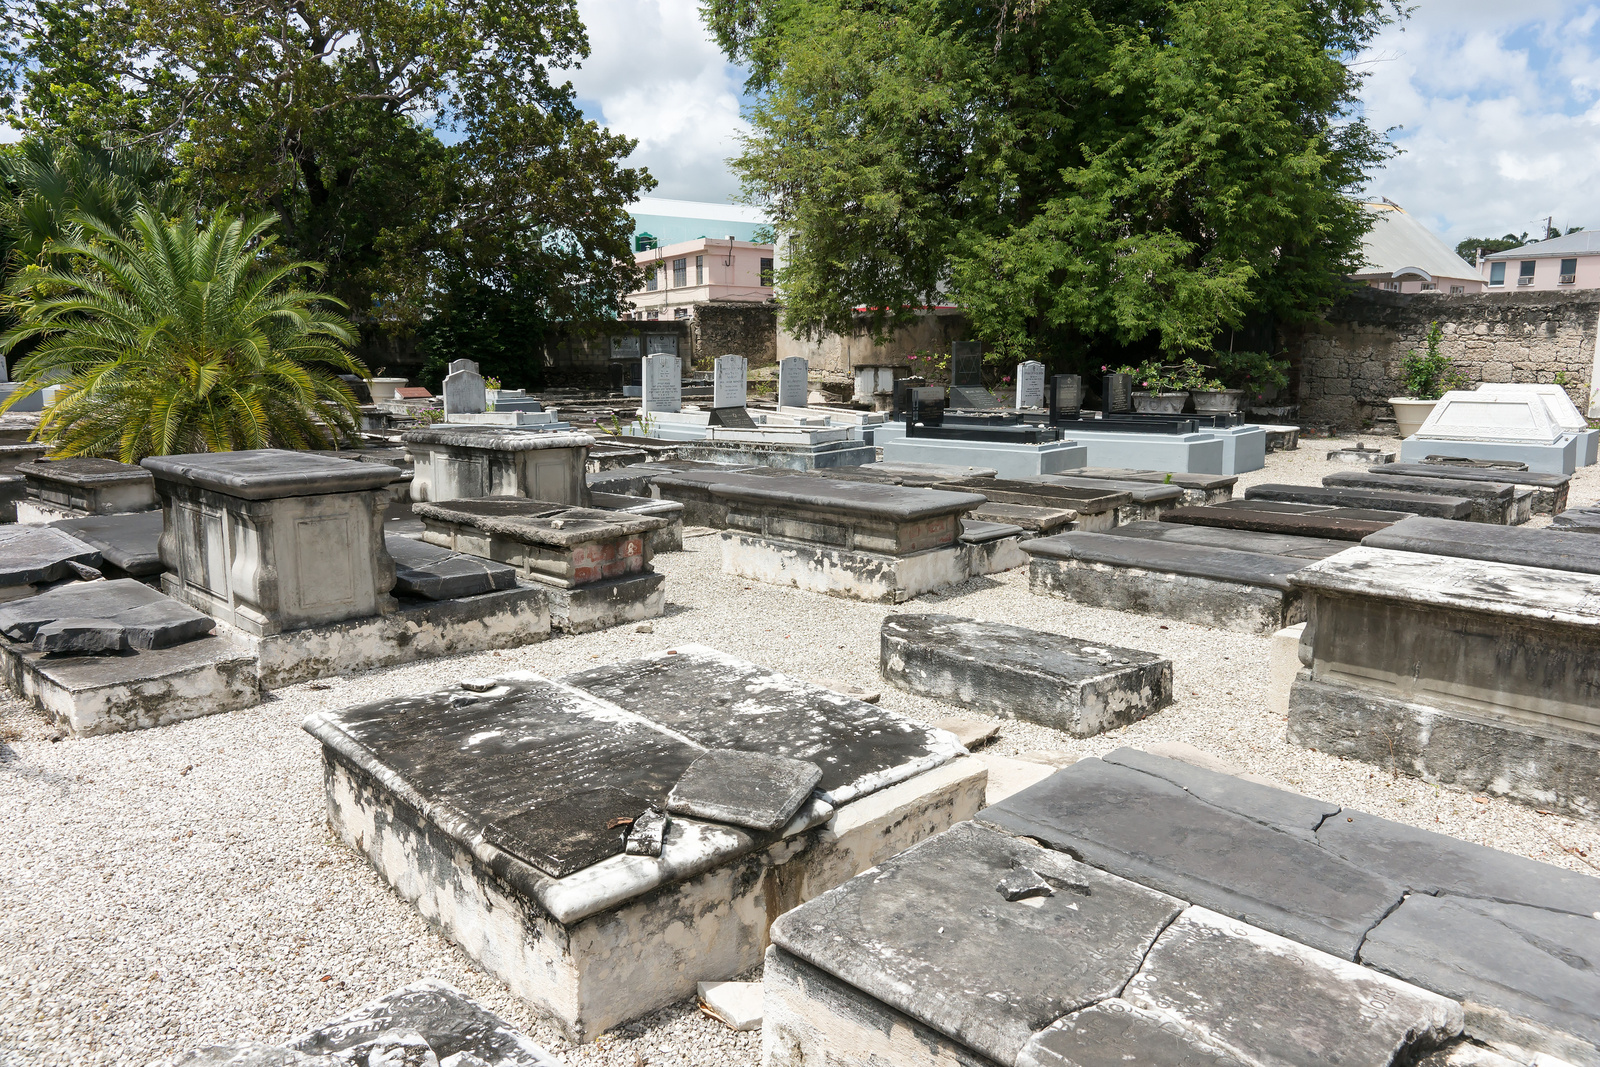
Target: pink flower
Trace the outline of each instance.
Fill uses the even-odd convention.
[[[1102,372],[1107,372],[1108,370],[1108,366],[1103,364],[1102,368]]]
[[[909,361],[915,361],[919,358],[913,354],[908,356]]]

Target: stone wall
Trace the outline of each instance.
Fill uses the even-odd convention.
[[[640,350],[644,351],[644,334],[672,334],[678,337],[677,352],[687,373],[694,355],[693,338],[690,319],[677,320],[617,320],[570,327],[547,342],[545,352],[546,382],[547,386],[565,386],[607,388],[610,381],[610,337],[633,334],[641,337]]]
[[[811,371],[850,373],[855,366],[874,365],[910,366],[908,356],[921,351],[949,353],[952,342],[969,339],[970,327],[966,314],[958,309],[939,309],[920,312],[914,322],[896,331],[886,345],[875,344],[868,330],[869,315],[858,315],[856,329],[849,334],[828,334],[808,341],[785,333],[781,328],[777,332],[777,353],[779,358],[798,356],[808,359]]]
[[[1400,366],[1409,349],[1423,351],[1430,322],[1440,321],[1443,333],[1441,351],[1451,357],[1470,388],[1479,383],[1563,383],[1581,411],[1589,412],[1595,372],[1596,340],[1600,325],[1600,291],[1502,292],[1457,296],[1401,295],[1363,287],[1328,312],[1322,321],[1285,337],[1296,369],[1300,421],[1311,425],[1362,428],[1393,415],[1387,399],[1400,393]]]
[[[719,355],[734,354],[745,356],[751,368],[776,364],[778,357],[777,324],[777,309],[775,304],[727,301],[695,305],[691,328],[697,369],[710,369],[712,363]]]

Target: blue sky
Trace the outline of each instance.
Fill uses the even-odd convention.
[[[1401,127],[1394,136],[1403,153],[1374,175],[1366,191],[1396,201],[1453,244],[1465,237],[1537,231],[1545,216],[1554,215],[1558,226],[1600,226],[1600,3],[1564,0],[1415,0],[1411,19],[1387,31],[1359,61],[1368,73],[1363,106],[1374,125]],[[578,0],[594,48],[590,61],[570,74],[589,116],[641,141],[635,155],[660,181],[657,196],[722,202],[736,194],[738,185],[724,161],[738,151],[742,73],[723,59],[700,23],[696,0]]]

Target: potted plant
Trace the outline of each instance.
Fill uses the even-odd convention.
[[[1135,382],[1143,388],[1131,393],[1135,410],[1140,413],[1176,414],[1182,411],[1189,398],[1189,394],[1184,387],[1186,376],[1181,370],[1169,369],[1154,360],[1143,362],[1137,370],[1126,367],[1118,368],[1117,373],[1133,373]]]
[[[1389,398],[1395,417],[1399,434],[1403,439],[1415,435],[1445,392],[1464,384],[1464,380],[1455,367],[1452,359],[1441,352],[1442,332],[1439,322],[1435,320],[1430,325],[1426,338],[1426,352],[1420,355],[1415,349],[1409,350],[1401,365],[1401,380],[1405,395]]]
[[[372,378],[368,379],[368,386],[373,402],[377,403],[394,399],[397,389],[406,385],[409,380],[405,378],[383,377],[384,369],[380,367]]]
[[[1277,398],[1279,391],[1288,385],[1288,360],[1276,358],[1265,352],[1249,351],[1215,351],[1212,361],[1224,389],[1233,398],[1231,407],[1216,407],[1216,411],[1237,411],[1247,399],[1254,409]],[[1196,396],[1196,411],[1208,410],[1201,407],[1198,395]]]

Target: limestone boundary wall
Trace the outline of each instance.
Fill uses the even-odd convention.
[[[1594,393],[1596,375],[1596,340],[1600,330],[1600,291],[1501,292],[1456,296],[1425,294],[1403,295],[1367,288],[1355,291],[1312,326],[1286,332],[1286,340],[1296,372],[1301,423],[1360,428],[1393,415],[1387,399],[1400,393],[1400,366],[1409,349],[1424,350],[1430,322],[1439,321],[1443,332],[1442,351],[1451,357],[1471,389],[1479,383],[1554,383],[1563,385],[1582,412],[1600,414]]]

